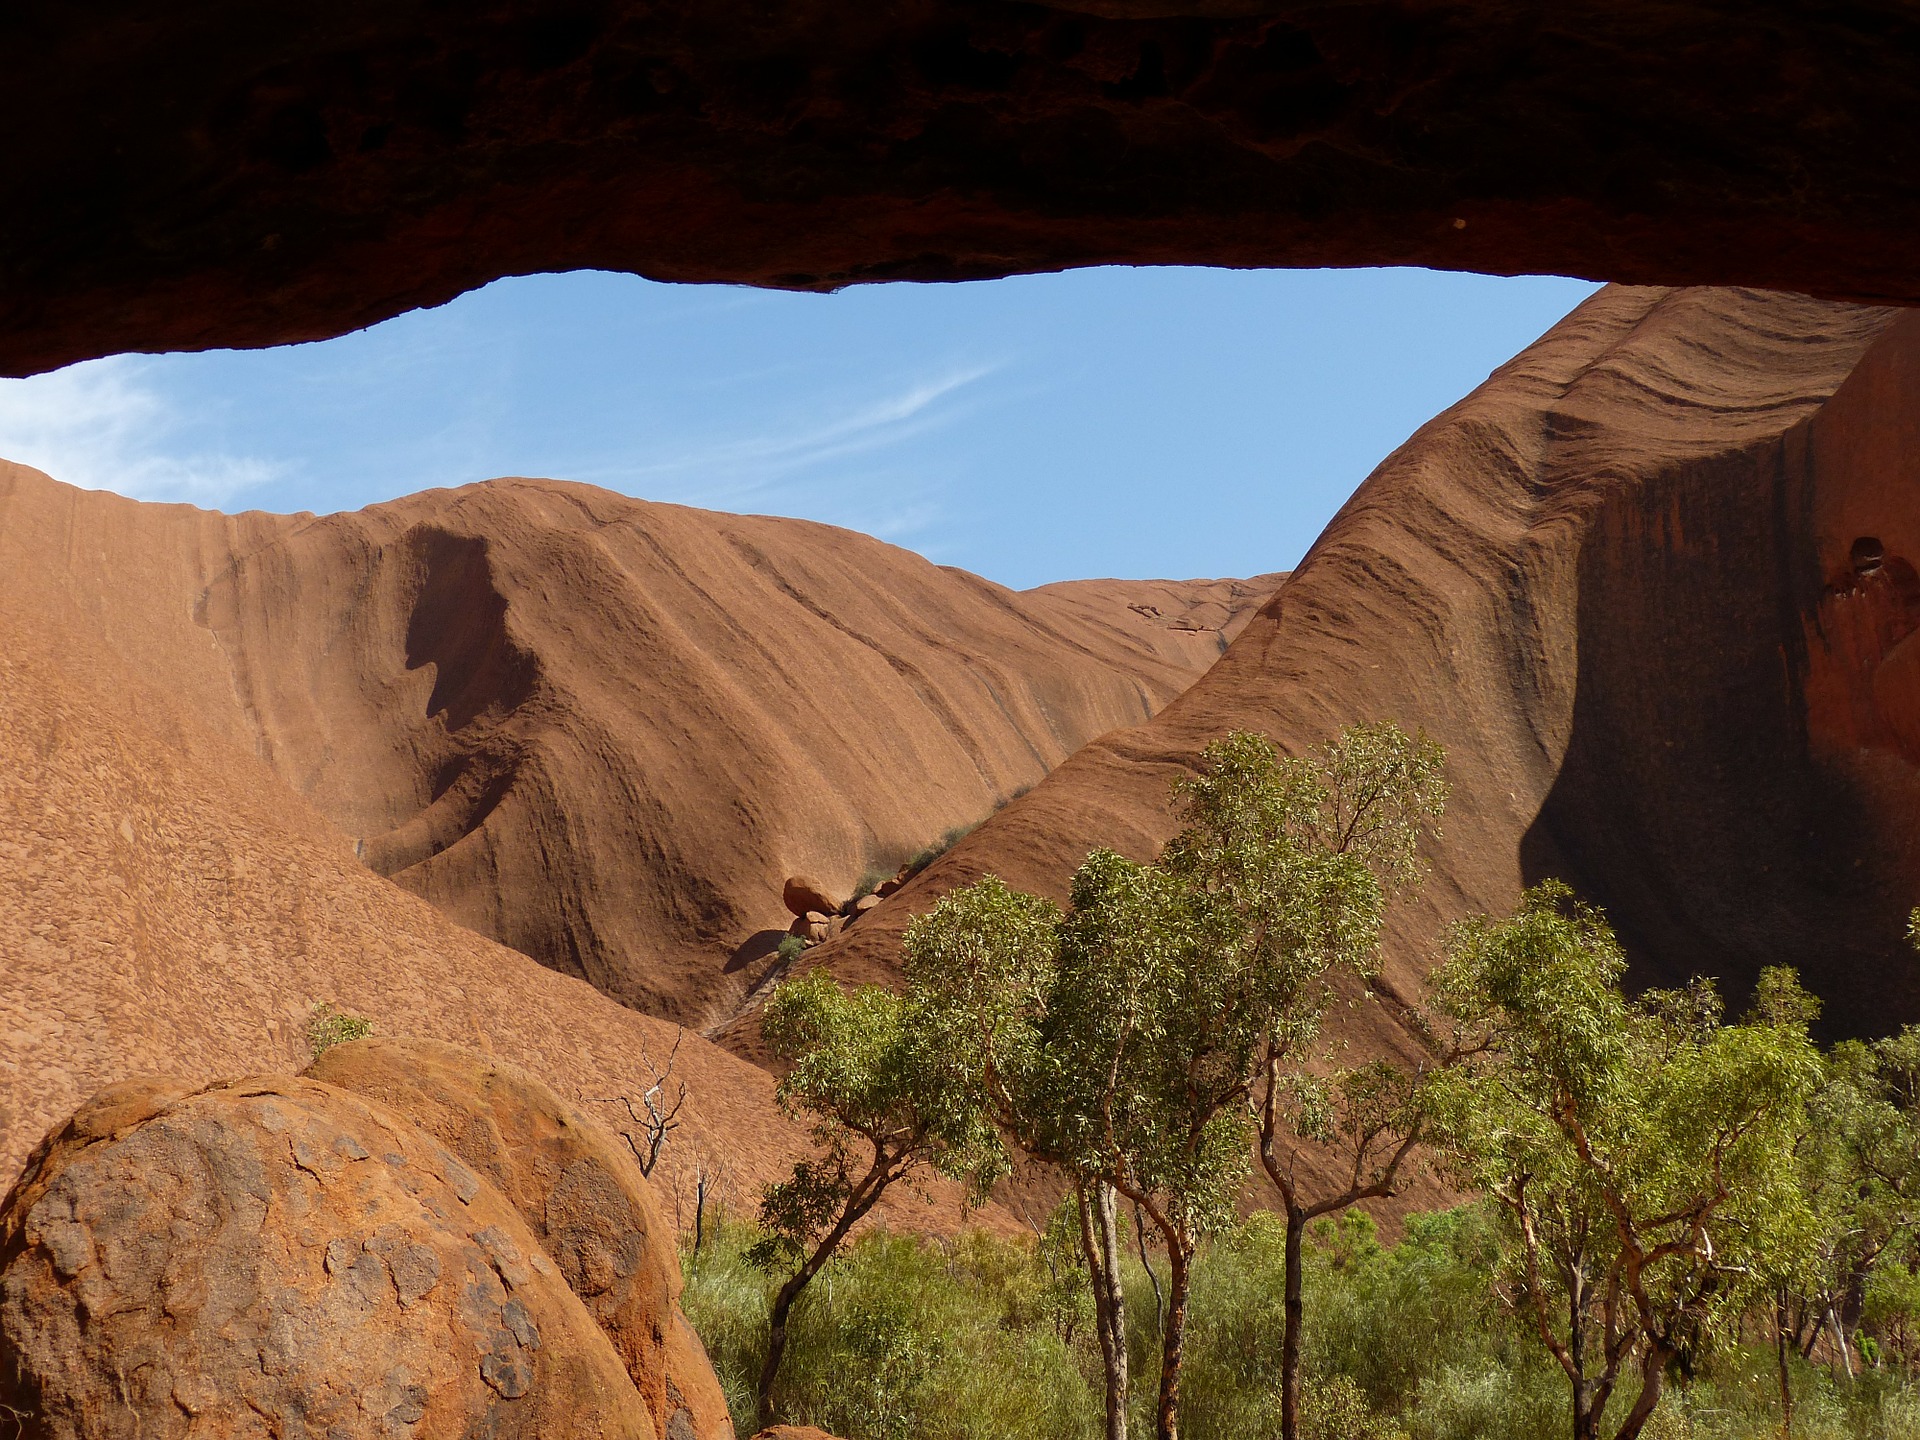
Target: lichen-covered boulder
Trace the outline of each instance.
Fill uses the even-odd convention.
[[[417,1126],[368,1098],[309,1079],[258,1077],[197,1089],[167,1081],[122,1083],[98,1094],[37,1148],[0,1211],[0,1400],[24,1417],[26,1434],[58,1440],[205,1440],[272,1436],[292,1440],[490,1436],[492,1440],[656,1440],[658,1431],[607,1337],[507,1197]]]
[[[372,1098],[421,1127],[494,1185],[514,1204],[549,1257],[606,1333],[665,1440],[732,1440],[733,1431],[725,1399],[701,1343],[678,1307],[682,1280],[674,1232],[660,1217],[647,1181],[622,1141],[582,1117],[545,1084],[514,1067],[447,1044],[428,1040],[375,1038],[332,1047],[307,1070],[307,1076]]]

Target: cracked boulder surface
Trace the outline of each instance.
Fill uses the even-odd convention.
[[[468,1435],[655,1440],[656,1430],[609,1341],[509,1200],[436,1141],[385,1107],[315,1081],[260,1076],[193,1091],[170,1081],[127,1082],[102,1091],[36,1151],[0,1218],[0,1397],[49,1440],[150,1437]]]
[[[451,8],[414,0],[346,0],[313,13],[215,0],[186,9],[28,1],[0,16],[0,127],[17,140],[0,159],[0,371],[19,375],[117,351],[263,345],[332,336],[509,274],[599,266],[668,279],[820,288],[880,279],[952,280],[1091,264],[1416,265],[1666,283],[1744,283],[1870,302],[1919,299],[1920,15],[1902,0],[1811,7],[1735,0],[1150,0],[907,0],[887,6],[723,0],[497,0]]]
[[[511,1200],[565,1280],[604,1331],[665,1440],[718,1440],[733,1434],[726,1402],[702,1344],[678,1306],[682,1280],[674,1231],[664,1220],[633,1155],[601,1127],[587,1123],[548,1086],[517,1068],[439,1041],[375,1038],[331,1047],[305,1073],[307,1077],[359,1094],[405,1116]]]

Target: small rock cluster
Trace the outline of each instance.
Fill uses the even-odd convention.
[[[894,877],[883,881],[871,893],[837,902],[816,881],[804,876],[789,877],[783,885],[783,902],[794,918],[788,933],[811,945],[825,941],[861,919],[902,887],[914,872],[910,864],[901,867]]]

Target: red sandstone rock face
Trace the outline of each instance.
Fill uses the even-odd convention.
[[[0,20],[0,131],[21,138],[0,164],[0,370],[20,374],[111,351],[276,343],[337,334],[506,274],[596,266],[672,278],[815,286],[889,278],[950,279],[1096,263],[1404,264],[1671,283],[1760,283],[1854,299],[1920,298],[1910,236],[1919,228],[1920,23],[1903,0],[1757,10],[1740,0],[1564,0],[1551,6],[1397,0],[917,0],[883,6],[809,3],[754,7],[722,0],[486,0],[451,11],[416,0],[347,0],[296,17],[224,0],[155,15],[31,0]]]
[[[1178,609],[1181,585],[1105,582],[1097,592],[1019,594],[851,532],[799,521],[717,515],[554,482],[498,481],[315,521],[283,521],[272,541],[237,550],[193,605],[226,653],[241,707],[269,764],[352,838],[363,861],[461,922],[646,1011],[699,1027],[725,1018],[760,978],[789,913],[833,912],[866,870],[891,867],[949,828],[975,822],[1096,734],[1147,718],[1217,658],[1221,630],[1252,611],[1267,593],[1257,584],[1198,583],[1190,612]],[[822,892],[794,910],[782,882],[799,873]]]
[[[328,1003],[371,1020],[377,1035],[429,1037],[466,1045],[521,1067],[610,1124],[625,1113],[598,1097],[641,1094],[676,1042],[676,1030],[455,924],[357,861],[350,841],[261,762],[220,644],[194,617],[193,601],[244,548],[272,542],[279,521],[152,506],[55,485],[30,471],[0,467],[0,705],[0,1183],[7,1182],[45,1131],[101,1087],[139,1075],[178,1074],[200,1085],[222,1075],[299,1071],[312,1058],[305,1034],[315,1006]],[[716,1176],[721,1200],[739,1210],[807,1148],[803,1133],[778,1116],[765,1072],[689,1035],[676,1062],[690,1095],[655,1177],[663,1208],[690,1229],[694,1168]],[[952,1191],[938,1191],[931,1207],[904,1195],[896,1224],[951,1226],[960,1210]]]
[[[1095,843],[1149,856],[1173,828],[1166,787],[1207,741],[1233,727],[1259,728],[1296,751],[1351,723],[1385,718],[1424,728],[1448,747],[1455,796],[1424,892],[1393,919],[1382,980],[1389,995],[1414,997],[1446,923],[1468,912],[1504,909],[1530,880],[1558,874],[1607,907],[1646,979],[1718,974],[1738,993],[1764,964],[1795,964],[1825,1001],[1832,1030],[1877,1033],[1920,1014],[1903,919],[1920,895],[1920,757],[1913,576],[1920,555],[1920,319],[1741,290],[1604,290],[1390,457],[1349,502],[1293,575],[1208,675],[1147,725],[1101,737],[976,831],[895,898],[813,956],[852,980],[891,975],[901,927],[947,889],[988,873],[1061,897],[1069,872]],[[1361,1052],[1406,1044],[1373,1010],[1344,1023]],[[728,1038],[751,1054],[755,1037],[745,1021]]]
[[[375,1038],[331,1047],[305,1073],[307,1077],[374,1100],[421,1128],[511,1201],[563,1278],[606,1334],[663,1440],[734,1440],[730,1415],[703,1346],[678,1307],[682,1282],[675,1229],[664,1223],[647,1182],[628,1149],[526,1073],[442,1042]]]
[[[0,1401],[50,1440],[321,1434],[352,1440],[397,1434],[655,1440],[658,1433],[614,1349],[513,1205],[440,1144],[386,1108],[314,1081],[259,1076],[197,1092],[171,1082],[134,1083],[103,1091],[36,1152],[0,1217]]]
[[[511,592],[532,623],[523,631],[513,606],[353,604],[369,572],[424,587],[422,571],[394,577],[361,554],[294,586],[287,572],[237,603],[224,646],[209,600],[307,521],[156,506],[55,484],[35,472],[0,464],[0,1181],[58,1118],[100,1087],[138,1074],[222,1075],[298,1070],[310,1060],[306,1031],[319,1004],[370,1018],[377,1034],[473,1045],[546,1081],[603,1120],[622,1122],[623,1110],[601,1097],[639,1096],[676,1044],[676,1031],[450,921],[355,858],[353,839],[312,805],[260,753],[323,759],[331,746],[333,771],[285,769],[313,789],[316,771],[336,788],[321,794],[373,802],[397,774],[409,787],[423,759],[459,759],[442,717],[467,718],[458,736],[497,736],[508,727],[491,696],[514,692],[512,663],[493,668],[517,635],[541,658],[542,676],[588,668],[604,631],[572,635],[564,608],[537,606],[543,555],[564,574],[610,552],[593,528],[533,525],[542,504],[653,514],[578,486],[530,486],[499,498],[522,523],[500,550],[520,556],[527,588]],[[700,826],[730,846],[742,835],[728,811],[738,800],[776,830],[783,812],[842,804],[825,853],[748,835],[750,887],[726,902],[758,925],[785,925],[778,889],[791,863],[828,859],[853,886],[864,828],[857,805],[891,815],[902,845],[977,814],[1076,738],[1049,727],[1079,712],[1089,730],[1108,723],[1092,697],[1141,705],[1134,682],[1070,663],[1041,664],[1046,648],[1067,638],[1138,671],[1151,696],[1181,685],[1219,646],[1213,634],[1167,636],[1127,608],[1121,585],[1110,617],[1081,610],[1055,622],[1009,593],[819,526],[780,552],[777,521],[739,522],[764,540],[770,564],[812,604],[848,599],[849,572],[861,565],[940,617],[1037,647],[1030,672],[1055,671],[1028,711],[1035,729],[1021,735],[996,710],[982,730],[950,695],[959,730],[830,689],[808,701],[797,672],[773,673],[756,693],[749,667],[761,661],[751,627],[713,605],[687,621],[700,640],[655,652],[654,682],[683,707],[667,716],[678,729],[632,730],[657,711],[613,705],[592,687],[541,692],[561,698],[527,722],[535,775],[584,778],[546,834],[558,845],[573,825],[612,824],[615,838],[653,826],[697,870]],[[739,1210],[793,1160],[806,1137],[778,1115],[758,1069],[693,1036],[682,1040],[677,1072],[690,1086],[657,1186],[675,1224],[691,1227],[694,1170],[718,1177],[719,1199]],[[772,753],[713,755],[700,739],[738,733],[745,700],[759,692],[766,715],[833,706],[834,724],[871,727],[812,760],[807,745],[829,729],[819,712],[791,729],[758,729]],[[708,886],[663,901],[642,956],[668,974],[674,936],[743,862],[717,842]],[[671,774],[651,795],[691,819],[621,817],[616,806],[643,759]],[[730,555],[726,517],[681,516],[685,570]],[[840,683],[897,672],[843,636],[820,640],[808,666],[846,665]],[[682,951],[699,961],[690,981],[737,995],[754,971],[726,973],[727,949]],[[253,657],[248,674],[292,703],[265,721],[250,716],[234,661]],[[929,1206],[903,1195],[894,1221],[950,1226],[960,1214],[951,1190]],[[594,863],[640,874],[659,851],[614,842]],[[864,772],[843,757],[894,754],[879,731],[904,727],[905,755]],[[966,668],[931,642],[915,653],[925,678]],[[676,688],[657,673],[658,655],[696,665],[698,681]],[[646,592],[668,631],[686,589]],[[709,636],[717,654],[730,642],[737,680],[700,659]],[[743,615],[765,617],[777,584],[741,598]],[[805,537],[845,538],[854,559],[839,570],[827,549]],[[780,622],[832,629],[796,598]],[[364,670],[322,663],[327,642],[345,656],[380,659]],[[527,872],[525,896],[550,905],[548,871]],[[743,561],[706,578],[739,585],[756,572]],[[405,668],[409,635],[433,651],[429,664]],[[651,632],[635,620],[623,634],[642,643]],[[303,601],[273,610],[261,594]]]

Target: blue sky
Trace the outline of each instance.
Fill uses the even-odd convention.
[[[515,278],[333,341],[268,350],[114,357],[23,381],[0,381],[0,454],[86,487],[229,509],[333,511],[500,475],[554,476],[708,508],[801,516],[859,529],[1018,587],[1061,578],[1242,575],[1290,567],[1374,464],[1594,290],[1587,282],[1387,270],[1249,272],[1108,268],[963,285],[858,287],[833,296],[667,285],[595,272]]]

